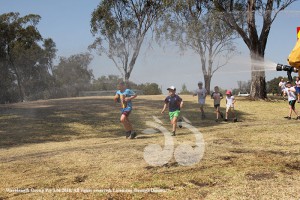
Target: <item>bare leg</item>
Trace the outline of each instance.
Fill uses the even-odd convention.
[[[217,107],[216,110],[216,119],[219,119],[219,115],[220,111],[219,112],[219,107]]]
[[[204,118],[205,118],[204,108],[203,107],[205,106],[201,105],[200,104],[201,117]]]
[[[227,107],[226,110],[225,120],[228,120],[228,117],[230,109],[231,108]]]
[[[292,109],[298,118],[298,116],[299,116],[297,111],[296,111],[295,107],[292,107]]]
[[[291,105],[288,107],[290,108],[289,111],[289,115],[288,115],[291,119],[291,116],[293,109]]]
[[[132,126],[130,122],[128,117],[126,115],[122,114],[120,118],[120,120],[124,127],[126,131],[131,131],[132,130]]]
[[[172,126],[172,131],[175,132],[177,127],[177,117],[174,117],[171,122]]]
[[[220,112],[220,107],[219,110],[219,114],[221,117],[222,119],[223,117],[223,115],[221,111]]]
[[[231,110],[233,118],[235,119],[236,117],[234,108],[231,109],[233,110]]]

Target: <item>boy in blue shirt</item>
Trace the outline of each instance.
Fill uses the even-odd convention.
[[[118,89],[119,89],[116,93],[114,100],[117,102],[121,103],[121,114],[120,121],[123,125],[126,131],[126,138],[133,139],[136,137],[136,133],[133,130],[132,125],[129,120],[129,116],[131,112],[132,108],[132,104],[131,100],[137,97],[137,95],[131,90],[126,88],[126,86],[125,82],[120,82],[118,85]]]
[[[173,86],[172,86],[167,89],[169,92],[169,96],[166,97],[164,101],[164,105],[162,110],[161,113],[163,114],[166,109],[166,108],[168,104],[169,110],[169,115],[172,126],[172,136],[173,136],[177,135],[175,134],[177,125],[177,121],[180,113],[180,109],[181,109],[183,105],[183,101],[182,100],[176,93],[176,88]]]

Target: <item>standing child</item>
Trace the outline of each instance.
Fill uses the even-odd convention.
[[[220,103],[222,98],[223,100],[223,96],[222,93],[219,92],[219,90],[218,86],[216,86],[214,87],[214,91],[211,95],[211,97],[214,101],[214,107],[216,110],[215,109],[216,113],[216,122],[218,122],[219,118],[219,114],[221,117],[222,118],[223,118],[223,114],[220,110]]]
[[[297,102],[300,103],[300,82],[299,77],[296,77],[296,82],[295,80],[296,88],[295,86],[297,97]]]
[[[225,121],[228,121],[228,118],[229,112],[232,113],[234,123],[235,122],[237,122],[237,119],[235,114],[234,105],[236,101],[230,90],[227,90],[226,93],[226,112]]]
[[[282,96],[284,101],[285,101],[284,94],[284,90],[286,86],[286,83],[283,78],[282,78],[279,83],[278,85],[279,85],[281,92],[281,96]]]
[[[198,82],[198,88],[193,95],[193,96],[197,96],[198,94],[198,102],[200,106],[201,116],[202,119],[206,118],[205,117],[204,109],[206,94],[207,96],[207,91],[204,87],[203,89],[203,84],[202,82]]]
[[[183,103],[182,98],[179,97],[176,93],[176,88],[173,86],[172,86],[167,89],[169,91],[169,95],[165,98],[163,108],[161,112],[163,114],[166,109],[166,108],[168,104],[169,110],[169,115],[172,126],[172,136],[175,136],[176,134],[177,121],[180,113],[181,107],[182,109]]]
[[[129,116],[131,112],[132,108],[132,104],[131,100],[137,97],[137,93],[136,95],[132,90],[126,88],[126,86],[125,82],[120,82],[118,85],[118,89],[119,89],[116,93],[114,100],[117,102],[121,103],[121,114],[120,121],[123,125],[126,131],[126,138],[133,139],[136,137],[136,133],[133,130],[132,125],[129,120]]]
[[[294,86],[293,88],[291,82],[287,81],[289,82],[286,82],[286,88],[284,90],[284,95],[287,95],[288,96],[289,108],[289,115],[285,118],[290,119],[291,119],[291,115],[293,111],[297,115],[297,119],[300,119],[300,115],[299,117],[298,113],[295,108],[296,97],[295,93],[296,91]]]

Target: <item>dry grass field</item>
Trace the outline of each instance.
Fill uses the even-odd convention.
[[[288,103],[281,100],[269,101],[251,101],[245,98],[237,98],[236,109],[238,116],[238,122],[214,122],[215,117],[212,100],[208,99],[206,107],[207,119],[201,121],[196,97],[184,96],[184,107],[181,114],[191,121],[192,125],[203,135],[205,146],[204,154],[202,160],[194,165],[184,166],[178,164],[174,158],[162,166],[151,166],[144,160],[144,149],[150,144],[157,144],[164,145],[164,136],[160,132],[149,134],[143,133],[148,127],[145,121],[153,121],[153,115],[162,120],[164,128],[171,129],[167,114],[161,115],[164,96],[140,96],[134,100],[134,110],[130,116],[138,135],[136,139],[131,140],[125,139],[123,128],[119,122],[119,105],[114,104],[111,97],[95,97],[75,98],[28,102],[14,104],[0,105],[0,199],[137,199],[296,199],[300,200],[300,121],[284,119],[288,111]],[[187,142],[191,144],[196,141],[194,135],[186,128],[179,129],[174,139],[175,147],[182,143]],[[224,99],[221,107],[224,112]]]

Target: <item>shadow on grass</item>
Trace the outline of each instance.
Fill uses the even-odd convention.
[[[120,116],[119,105],[115,105],[110,97],[90,97],[86,98],[79,98],[61,99],[42,101],[28,102],[16,104],[0,105],[0,148],[7,148],[15,146],[33,143],[39,143],[55,141],[68,141],[73,139],[90,138],[112,138],[124,136],[124,130],[119,121]],[[167,111],[163,116],[160,112],[163,106],[163,100],[157,100],[149,99],[145,98],[138,99],[133,100],[134,108],[130,117],[135,130],[140,134],[139,139],[146,139],[150,137],[155,137],[155,135],[141,135],[142,131],[149,127],[146,126],[146,121],[154,121],[153,116],[158,117],[167,128],[171,128]],[[191,121],[193,126],[215,126],[219,124],[214,121],[215,117],[214,108],[210,106],[206,106],[206,111],[207,119],[203,120],[200,119],[200,113],[198,104],[191,102],[185,102],[181,115],[184,116]],[[240,111],[236,111],[239,119],[243,119],[243,115],[248,115]]]
[[[75,98],[71,99],[64,99],[30,102],[7,105],[1,105],[0,110],[0,148],[32,143],[39,143],[53,141],[67,141],[78,138],[101,137],[114,137],[119,136],[123,133],[121,132],[118,119],[119,115],[118,109],[109,98],[88,98],[84,99],[80,98]]]

